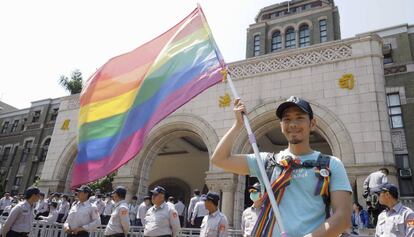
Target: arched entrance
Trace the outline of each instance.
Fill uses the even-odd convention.
[[[173,196],[177,201],[180,197],[184,199],[184,203],[188,203],[191,197],[191,188],[188,184],[188,183],[180,179],[172,177],[168,177],[168,178],[161,179],[154,182],[149,185],[149,189],[153,190],[152,189],[157,186],[161,186],[165,188],[167,190],[166,197],[167,198],[171,196]]]
[[[199,136],[193,132],[187,131],[177,131],[169,134],[173,136],[167,141],[163,145],[159,150],[149,169],[149,189],[151,189],[157,185],[163,186],[166,190],[167,194],[166,197],[171,196],[184,198],[185,203],[189,203],[193,189],[198,188],[196,189],[202,190],[205,183],[206,172],[209,168],[209,157],[207,148]]]
[[[206,172],[211,168],[209,158],[215,147],[218,142],[218,137],[211,125],[201,118],[191,114],[176,114],[165,119],[152,130],[143,148],[136,158],[128,165],[129,175],[136,178],[137,190],[130,190],[140,198],[148,194],[151,185],[162,179],[173,178],[182,181],[187,184],[182,186],[190,186],[190,191],[186,188],[183,197],[188,200],[191,195],[193,189],[203,190],[205,183]],[[117,174],[126,174],[126,169]]]

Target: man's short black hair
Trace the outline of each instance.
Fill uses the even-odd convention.
[[[195,189],[194,192],[195,195],[200,195],[200,191],[197,189]]]
[[[378,170],[385,172],[388,176],[389,172],[388,168],[383,167]]]
[[[40,190],[36,187],[29,187],[25,192],[24,196],[25,198],[26,199],[30,199],[33,195],[37,195],[40,194]]]
[[[133,200],[137,200],[138,199],[137,196],[133,196],[132,198]]]
[[[51,204],[49,204],[55,208],[57,208],[58,203],[56,202],[51,202]]]

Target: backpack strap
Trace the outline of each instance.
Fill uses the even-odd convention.
[[[329,168],[330,162],[330,156],[321,153],[316,160],[309,160],[302,162],[301,167],[306,169],[308,168],[312,168],[316,167],[315,175],[318,179],[318,183],[315,189],[315,195],[320,195],[323,200],[325,205],[325,209],[326,219],[330,218],[330,206],[329,185],[331,173]],[[274,169],[276,166],[280,168],[282,173],[284,168],[277,161],[277,153],[268,153],[267,157],[264,164],[265,168],[269,181],[271,181],[271,177]]]
[[[271,179],[274,167],[277,166],[278,166],[277,159],[277,154],[275,153],[268,153],[266,160],[264,165],[266,173],[268,177],[269,181],[271,181]]]
[[[318,183],[315,190],[315,195],[321,195],[322,198],[325,204],[325,215],[327,220],[330,216],[330,204],[329,185],[331,173],[329,168],[330,162],[330,156],[321,153],[318,157],[315,165],[316,169],[315,174],[317,178],[318,176]]]

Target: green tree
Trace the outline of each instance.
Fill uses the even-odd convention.
[[[92,190],[100,189],[101,193],[107,193],[112,191],[113,190],[112,186],[112,182],[116,173],[117,172],[114,172],[108,175],[103,178],[96,181],[88,184]]]
[[[81,92],[83,87],[83,80],[82,73],[79,71],[81,70],[75,69],[71,74],[70,80],[67,76],[63,75],[61,75],[59,79],[59,84],[65,89],[71,93],[69,94],[76,94]]]

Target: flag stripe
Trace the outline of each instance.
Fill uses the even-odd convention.
[[[79,117],[78,126],[82,126],[84,123],[91,122],[126,112],[133,104],[139,104],[151,97],[155,92],[159,90],[169,77],[169,74],[178,70],[187,70],[189,64],[192,62],[196,65],[202,63],[208,55],[213,55],[211,52],[211,48],[207,41],[204,41],[190,48],[186,54],[178,54],[165,63],[162,67],[152,73],[153,74],[148,75],[140,87],[118,96],[102,101],[89,104],[81,108]],[[199,54],[196,59],[198,61],[194,62],[194,55],[196,55]],[[138,90],[139,90],[139,94],[137,95]]]
[[[141,84],[146,73],[152,64],[153,63],[149,63],[141,66],[130,72],[123,74],[112,79],[105,80],[95,83],[94,88],[95,92],[88,95],[88,100],[87,104],[83,104],[83,106],[91,103],[104,100],[109,98],[114,97],[127,92],[136,88]]]
[[[86,84],[81,94],[81,105],[78,122],[79,131],[78,136],[78,156],[75,164],[71,186],[75,187],[102,177],[117,169],[135,156],[141,149],[148,134],[157,123],[204,90],[221,81],[224,62],[212,36],[201,9],[199,7],[181,22],[162,35],[129,53],[114,57],[99,69]]]
[[[98,80],[94,85],[94,93],[88,95],[88,104],[91,103],[110,98],[129,91],[139,87],[145,75],[154,61],[152,61],[129,72],[120,75],[113,78],[114,79]],[[188,31],[185,33],[191,33],[190,38],[185,38],[179,41],[175,41],[174,45],[170,46],[167,57],[164,57],[164,60],[157,62],[158,67],[154,69],[150,69],[153,71],[157,69],[162,66],[167,60],[171,60],[171,55],[178,53],[184,47],[188,47],[189,40],[194,41],[197,39],[201,41],[207,40],[208,36],[207,32],[203,29],[201,29],[192,32]],[[86,102],[82,104],[82,105],[86,105]],[[108,86],[112,87],[109,90]]]
[[[109,60],[98,72],[98,76],[94,78],[95,80],[88,82],[91,89],[83,92],[80,102],[81,106],[89,103],[90,94],[94,93],[93,86],[99,81],[109,80],[127,73],[134,70],[142,65],[152,63],[156,59],[160,52],[164,47],[180,28],[183,22],[188,21],[188,19],[194,18],[195,20],[191,26],[183,30],[177,35],[176,39],[180,39],[181,37],[185,37],[190,34],[203,24],[201,22],[201,17],[193,17],[197,15],[197,8],[187,17],[167,31],[151,41],[146,43],[132,51],[115,57]]]
[[[119,141],[121,141],[127,137],[133,132],[143,127],[147,123],[151,116],[157,109],[164,100],[168,100],[167,104],[177,100],[169,95],[190,81],[193,83],[202,83],[198,77],[194,79],[194,75],[200,74],[196,71],[189,71],[184,74],[177,74],[175,77],[178,83],[167,84],[168,88],[163,88],[162,93],[158,92],[154,97],[130,111],[130,112],[126,117],[123,128],[117,136],[112,136],[100,139],[95,139],[87,141],[81,141],[78,146],[79,156],[77,162],[81,163],[86,161],[80,157],[87,157],[87,160],[95,160],[112,153]],[[215,71],[220,65],[216,65]],[[135,118],[141,118],[135,122]],[[107,126],[101,125],[102,129]],[[212,72],[208,71],[207,74]]]
[[[128,138],[121,142],[113,154],[102,159],[90,161],[86,163],[84,162],[79,163],[74,167],[72,185],[75,186],[81,184],[84,179],[86,179],[79,174],[87,175],[87,180],[94,180],[98,179],[106,174],[105,171],[113,172],[125,163],[134,157],[138,151],[142,148],[145,136],[149,133],[151,128],[166,116],[174,111],[176,107],[169,105],[164,106],[162,104],[154,114],[155,116],[146,124],[144,128],[139,130],[128,137]],[[199,91],[202,91],[215,84],[221,81],[221,75],[218,69],[209,76],[209,79],[206,78],[198,83],[192,83],[185,86],[187,87],[177,91],[168,98],[164,103],[168,103],[168,99],[173,99],[179,96],[180,100],[175,101],[175,105],[187,102],[194,97],[199,94]],[[96,172],[83,173],[84,169],[92,169]],[[134,144],[134,146],[130,146],[130,144]]]

